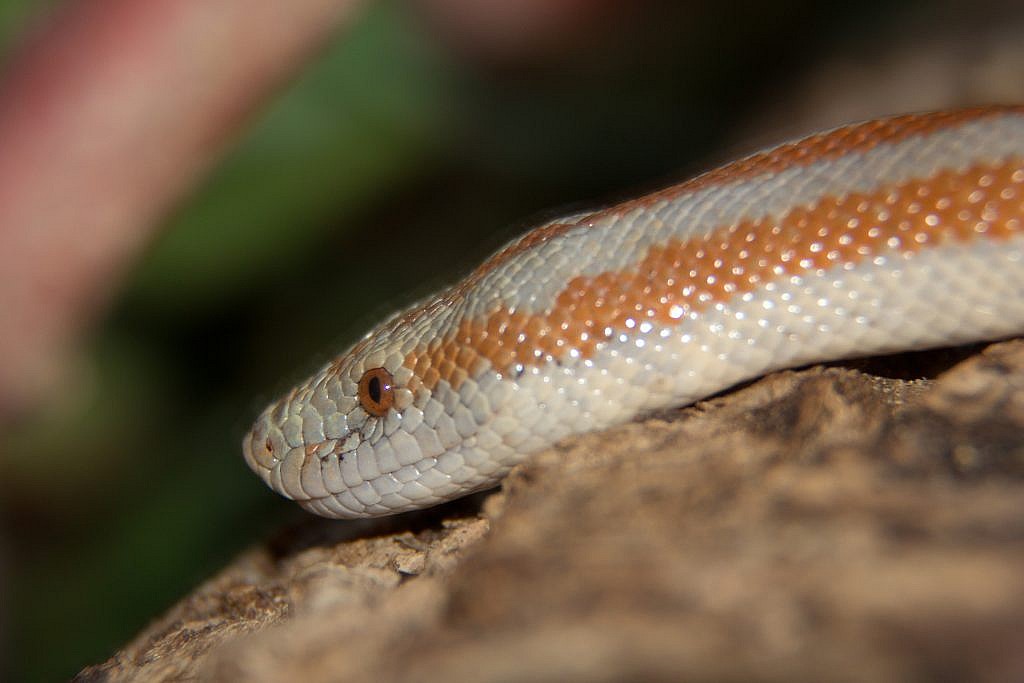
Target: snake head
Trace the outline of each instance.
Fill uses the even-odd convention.
[[[319,515],[338,518],[381,516],[429,506],[494,483],[508,468],[500,467],[478,441],[480,423],[489,419],[491,406],[472,380],[464,382],[457,391],[443,379],[427,384],[422,375],[433,376],[416,351],[423,334],[407,315],[386,323],[264,410],[242,442],[246,463],[274,490]]]

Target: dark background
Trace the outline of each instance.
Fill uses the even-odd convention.
[[[397,306],[458,276],[511,236],[554,211],[604,203],[681,179],[752,145],[871,114],[949,105],[926,76],[874,98],[850,95],[865,84],[893,83],[886,55],[898,54],[908,34],[933,43],[930,53],[957,62],[961,32],[1000,30],[997,10],[954,3],[890,2],[823,3],[779,0],[769,3],[634,3],[559,39],[504,53],[451,37],[422,13],[397,2],[373,3],[248,125],[218,167],[178,209],[122,286],[105,319],[84,338],[81,369],[58,397],[8,431],[0,442],[0,531],[5,680],[53,680],[102,660],[146,623],[252,542],[305,513],[267,490],[241,460],[239,441],[258,409]],[[10,51],[25,24],[57,3],[8,0],[0,4],[0,39]],[[855,103],[829,109],[836,99]]]

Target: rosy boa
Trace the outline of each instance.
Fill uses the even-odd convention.
[[[770,370],[841,358],[965,343],[1024,333],[1024,107],[990,107],[883,119],[842,127],[748,157],[640,199],[541,225],[497,253],[455,285],[381,323],[351,348],[263,412],[242,444],[246,461],[273,489],[319,515],[343,518],[385,515],[430,506],[496,484],[516,463],[570,435],[609,427],[656,409],[687,404]]]

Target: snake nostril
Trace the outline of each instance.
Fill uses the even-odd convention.
[[[275,452],[276,450],[270,427],[265,419],[260,418],[245,438],[243,444],[243,449],[246,457],[253,469],[259,471],[268,469],[273,467],[277,458]]]

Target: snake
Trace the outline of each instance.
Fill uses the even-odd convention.
[[[1024,334],[1024,106],[1003,105],[900,115],[846,125],[761,151],[646,196],[541,224],[496,252],[462,280],[390,317],[263,411],[243,441],[244,461],[274,490],[320,516],[338,518],[376,517],[432,506],[497,484],[514,466],[571,435],[605,429],[655,411],[692,403],[775,370],[849,358],[999,339]]]

